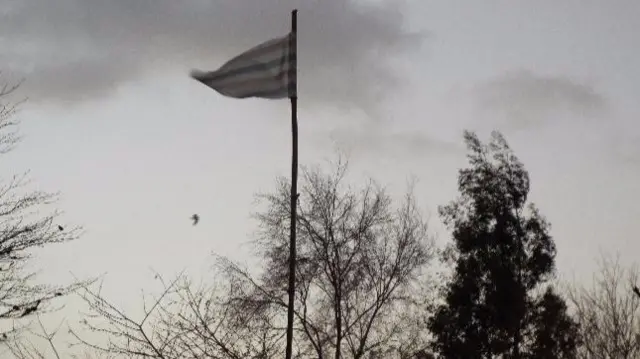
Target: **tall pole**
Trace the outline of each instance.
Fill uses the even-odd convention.
[[[297,61],[296,57],[297,53],[297,10],[293,10],[291,20],[290,53],[289,86],[293,86],[290,92],[291,109],[292,149],[291,178],[290,209],[291,211],[290,236],[289,271],[288,282],[288,305],[287,322],[286,345],[286,352],[285,359],[292,359],[293,328],[294,320],[295,288],[296,250],[297,194],[298,156],[298,135],[297,112]]]

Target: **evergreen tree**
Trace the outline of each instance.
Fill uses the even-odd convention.
[[[453,250],[455,262],[452,280],[445,288],[444,303],[438,307],[428,324],[434,336],[434,348],[443,358],[569,358],[575,354],[576,325],[566,314],[566,307],[562,299],[549,290],[544,291],[544,286],[554,275],[555,244],[548,232],[549,225],[532,204],[526,205],[529,191],[529,176],[522,163],[517,159],[501,134],[494,132],[489,144],[483,144],[474,133],[465,132],[464,138],[469,151],[468,157],[470,166],[459,171],[459,199],[439,209],[445,223],[453,230]],[[538,298],[535,293],[546,293]]]

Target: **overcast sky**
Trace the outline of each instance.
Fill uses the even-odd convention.
[[[79,241],[39,253],[38,267],[46,268],[43,280],[69,280],[69,271],[82,276],[108,272],[106,285],[121,304],[138,305],[139,288],[153,289],[151,267],[168,276],[185,267],[202,272],[209,264],[212,251],[244,261],[255,225],[250,218],[256,192],[273,189],[276,175],[288,175],[290,155],[289,101],[235,100],[222,97],[186,76],[191,68],[214,69],[239,52],[290,30],[290,9],[299,8],[299,84],[300,160],[302,164],[324,163],[340,151],[350,154],[354,177],[372,176],[398,194],[412,177],[420,179],[415,190],[442,244],[449,237],[436,216],[436,207],[455,198],[457,169],[465,163],[462,130],[476,130],[485,140],[492,129],[501,130],[529,171],[532,179],[531,198],[550,221],[559,252],[558,267],[561,276],[589,278],[600,250],[619,252],[624,263],[632,263],[640,249],[636,232],[640,194],[640,103],[639,1],[635,0],[438,1],[270,0],[0,0],[0,62],[4,80],[26,79],[16,98],[29,97],[18,116],[25,139],[17,150],[2,159],[3,173],[31,169],[37,188],[62,191],[66,222],[83,225],[87,234]],[[199,212],[201,223],[193,228],[188,217]]]

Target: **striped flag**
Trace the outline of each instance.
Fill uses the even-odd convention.
[[[283,37],[270,40],[248,50],[228,61],[216,71],[206,72],[195,70],[191,72],[191,77],[215,90],[225,96],[235,98],[252,98],[279,99],[296,96],[296,51],[295,38],[293,33]]]

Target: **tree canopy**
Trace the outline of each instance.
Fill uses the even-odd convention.
[[[453,277],[446,287],[443,302],[428,323],[434,338],[434,349],[445,358],[574,358],[576,343],[576,324],[567,316],[564,301],[546,283],[553,278],[556,249],[549,231],[549,225],[533,204],[527,203],[530,184],[528,172],[514,154],[501,134],[494,132],[488,144],[482,143],[474,133],[466,132],[464,137],[468,150],[469,167],[460,170],[458,179],[459,197],[439,210],[444,222],[452,229],[454,262]]]

